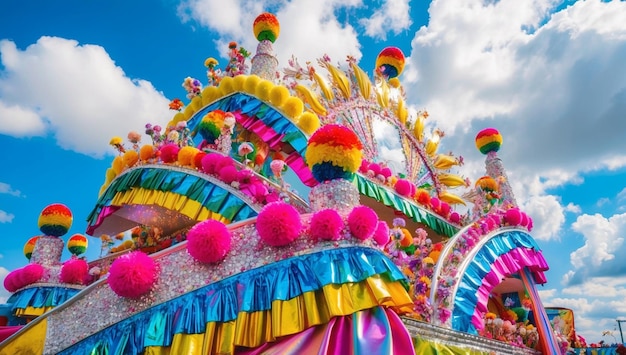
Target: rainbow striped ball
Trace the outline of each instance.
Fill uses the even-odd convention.
[[[389,79],[394,78],[400,75],[404,68],[405,62],[405,58],[403,52],[399,48],[395,47],[386,47],[379,53],[376,62],[376,67],[382,70],[383,75]]]
[[[258,41],[268,40],[273,43],[278,38],[280,31],[280,25],[278,20],[275,15],[266,12],[259,15],[254,21],[253,26],[253,30],[254,34]]]
[[[86,252],[88,246],[88,242],[87,238],[83,235],[79,234],[75,234],[68,240],[67,244],[67,248],[72,254],[77,256]]]
[[[73,218],[72,214],[69,208],[62,204],[51,204],[43,209],[39,217],[38,224],[40,231],[46,235],[59,237],[67,233],[72,224]]]
[[[309,140],[305,157],[306,161],[316,180],[320,182],[338,179],[350,179],[360,166],[362,161],[362,143],[353,131],[341,125],[326,125],[316,131]]]
[[[24,252],[25,257],[29,260],[31,259],[32,253],[33,252],[37,241],[40,237],[36,236],[29,239],[24,246],[23,252]]]
[[[486,154],[492,152],[496,152],[499,150],[503,140],[501,135],[497,129],[491,128],[487,128],[480,131],[477,135],[475,140],[476,146],[481,153]]]

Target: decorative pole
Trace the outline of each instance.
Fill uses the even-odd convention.
[[[268,13],[261,13],[255,20],[253,24],[253,30],[255,36],[259,42],[255,56],[251,59],[251,73],[267,80],[273,81],[276,77],[278,62],[274,55],[272,45],[278,37],[280,32],[280,25],[275,15]]]
[[[497,152],[502,144],[502,137],[498,130],[491,128],[486,128],[478,133],[475,140],[478,150],[487,156],[485,162],[487,175],[493,178],[498,183],[502,204],[506,208],[515,207],[517,204],[504,167],[501,160],[497,155]]]

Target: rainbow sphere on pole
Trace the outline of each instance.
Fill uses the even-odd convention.
[[[75,234],[67,241],[67,248],[70,252],[72,254],[77,256],[86,252],[88,245],[88,241],[86,237],[81,234]]]
[[[487,128],[480,131],[477,135],[475,139],[476,146],[481,153],[486,155],[491,152],[497,152],[500,148],[503,141],[502,136],[497,129],[493,128]]]
[[[253,25],[253,30],[255,37],[259,42],[264,40],[268,40],[273,43],[278,37],[280,33],[280,25],[278,20],[274,14],[268,13],[266,12],[261,14],[254,20]]]
[[[36,236],[31,238],[25,243],[23,251],[24,252],[24,256],[29,260],[30,260],[38,239],[41,237],[37,236]]]
[[[45,235],[59,237],[67,233],[72,224],[73,218],[71,211],[67,206],[58,203],[49,205],[42,210],[38,220],[38,226],[41,232],[45,234]]]
[[[405,62],[405,57],[403,53],[399,48],[395,47],[385,47],[378,55],[376,61],[376,68],[381,70],[382,74],[389,79],[395,78],[401,74],[404,68]]]

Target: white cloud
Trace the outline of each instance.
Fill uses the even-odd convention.
[[[616,255],[623,255],[626,250],[623,243],[626,230],[626,214],[620,214],[607,218],[599,214],[591,215],[584,214],[578,217],[576,221],[572,225],[572,230],[583,235],[585,241],[583,246],[571,253],[570,260],[575,269],[575,273],[581,273],[585,275],[615,275],[616,273],[624,271],[624,266],[618,269],[606,270],[609,266],[614,267],[613,263],[606,263],[614,260]],[[568,281],[575,282],[582,275],[570,275]],[[617,263],[622,264],[621,259]]]
[[[18,190],[13,189],[10,185],[6,183],[0,182],[0,194],[7,194],[18,197],[21,196],[21,192]]]
[[[382,5],[376,4],[376,11],[369,17],[361,19],[359,23],[365,27],[365,34],[371,37],[386,40],[388,31],[392,32],[396,34],[408,29],[412,23],[410,16],[410,6],[408,0],[385,0]]]
[[[41,118],[37,112],[27,107],[23,107],[16,105],[8,105],[2,101],[0,97],[0,134],[4,134],[17,137],[21,137],[44,136],[46,131],[46,122]]]
[[[532,233],[535,239],[542,240],[546,240],[557,239],[560,231],[565,221],[564,209],[561,205],[557,197],[553,195],[544,195],[540,196],[534,196],[529,199],[522,205],[522,209],[533,219],[534,229]]]
[[[0,287],[0,304],[4,304],[7,301],[11,294],[3,287]],[[1,266],[0,267],[0,285],[3,285],[5,277],[8,275],[9,271],[5,268]]]
[[[566,206],[565,207],[565,211],[570,212],[576,214],[580,214],[582,211],[580,206],[572,203],[570,203]]]
[[[15,216],[14,215],[3,210],[0,210],[0,223],[11,223]]]
[[[7,40],[0,41],[0,55],[4,68],[0,73],[0,113],[13,113],[24,119],[16,128],[4,128],[2,133],[20,137],[53,134],[61,147],[97,157],[112,151],[107,142],[114,135],[124,136],[128,132],[156,119],[160,125],[165,123],[173,116],[168,111],[168,100],[147,81],[128,78],[121,68],[117,66],[102,47],[95,45],[81,45],[75,41],[56,37],[41,37],[37,42],[22,50],[17,48],[14,42]],[[0,126],[8,126],[4,117]]]
[[[622,201],[626,200],[626,188],[623,188],[617,195],[617,199],[618,201]]]
[[[357,6],[362,6],[360,0],[328,0],[312,1],[304,0],[282,1],[256,1],[250,0],[232,1],[227,4],[218,0],[186,0],[181,3],[178,13],[183,21],[191,20],[218,33],[220,37],[215,42],[218,50],[226,54],[227,43],[234,40],[252,53],[256,52],[257,41],[252,37],[252,28],[255,17],[264,11],[270,11],[276,15],[280,23],[281,32],[274,46],[275,54],[282,68],[294,53],[302,61],[314,61],[325,53],[329,55],[333,61],[343,61],[347,54],[353,55],[357,59],[361,57],[360,45],[357,38],[357,31],[349,23],[340,21],[337,14],[349,12]]]
[[[568,184],[582,184],[581,174],[600,169],[616,169],[626,164],[626,142],[623,137],[626,126],[623,114],[626,110],[626,66],[622,65],[626,54],[626,22],[617,20],[626,17],[626,7],[623,2],[580,1],[550,17],[558,1],[523,1],[505,0],[494,2],[449,0],[430,3],[430,23],[418,31],[412,42],[412,50],[403,79],[408,97],[421,106],[427,107],[430,114],[457,144],[452,150],[466,153],[466,159],[478,159],[478,153],[472,153],[471,143],[464,141],[466,136],[490,125],[498,128],[505,139],[499,154],[514,179],[514,191],[520,191],[521,200],[541,194],[547,189]],[[526,191],[528,185],[535,186],[535,191]],[[464,139],[456,139],[460,133]]]

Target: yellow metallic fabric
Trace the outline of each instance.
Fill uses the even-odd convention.
[[[7,341],[0,347],[0,355],[32,354],[43,354],[47,328],[47,320],[44,318],[13,340]]]

